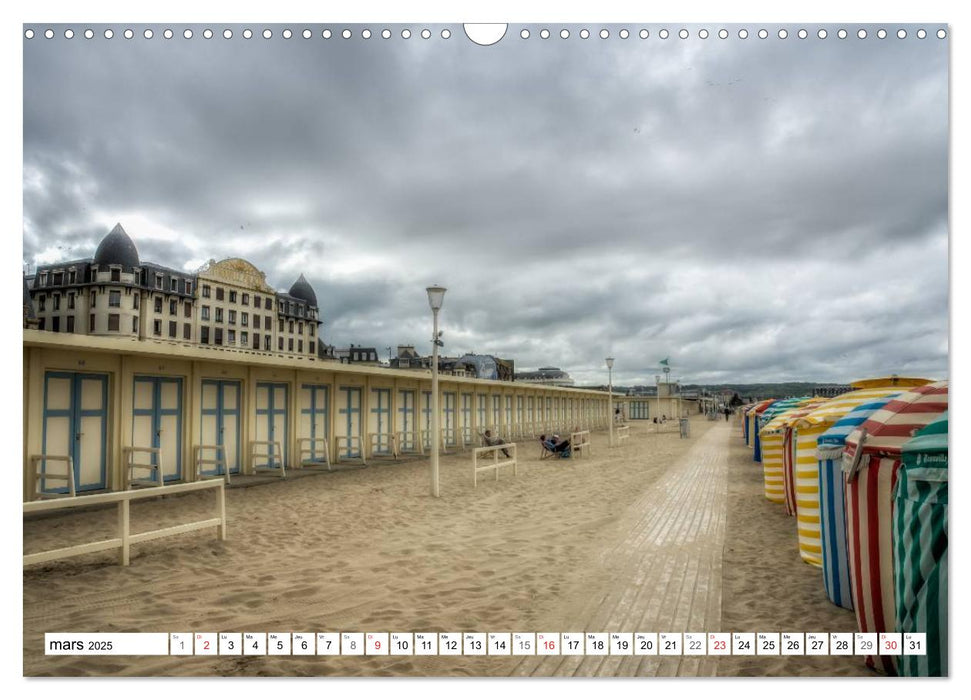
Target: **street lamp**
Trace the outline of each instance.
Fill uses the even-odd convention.
[[[660,382],[661,378],[660,375],[656,375],[656,414],[655,416],[656,432],[659,432],[660,422]]]
[[[431,435],[431,493],[433,497],[439,497],[439,419],[438,396],[438,348],[442,344],[438,327],[438,313],[442,306],[446,288],[439,286],[429,286],[426,290],[433,315],[433,334],[432,385],[431,408],[432,416]]]
[[[607,357],[605,361],[608,368],[608,401],[609,437],[609,446],[613,446],[614,442],[613,431],[613,424],[614,420],[612,402],[612,369],[614,361],[614,357]]]

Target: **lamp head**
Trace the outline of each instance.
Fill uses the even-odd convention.
[[[607,357],[606,360],[606,364],[608,368],[608,369],[612,369],[614,362],[614,358],[612,357]]]
[[[431,286],[426,289],[428,297],[429,304],[432,310],[436,311],[440,310],[443,304],[444,295],[446,291],[445,287],[437,286]]]

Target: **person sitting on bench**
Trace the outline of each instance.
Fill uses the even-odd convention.
[[[560,439],[558,435],[553,435],[548,438],[544,435],[540,435],[540,439],[545,449],[553,454],[564,458],[570,456],[570,439]]]
[[[483,436],[483,440],[486,446],[504,445],[506,442],[502,438],[492,437],[491,430],[486,430]],[[503,448],[502,451],[506,458],[510,457],[509,451]]]

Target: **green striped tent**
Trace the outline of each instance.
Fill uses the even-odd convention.
[[[898,673],[903,676],[948,676],[948,532],[948,420],[946,411],[942,416],[926,426],[902,446],[902,462],[896,486],[893,538],[896,610],[896,630],[903,633],[926,632],[926,655],[905,655],[898,658]]]

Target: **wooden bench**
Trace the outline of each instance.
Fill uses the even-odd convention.
[[[366,461],[361,438],[360,436],[340,436],[336,437],[337,449],[336,463],[359,459],[362,464],[366,466]],[[354,451],[355,444],[357,448],[357,456],[350,456]]]
[[[590,430],[580,430],[582,431],[572,432],[570,437],[571,447],[571,457],[573,458],[577,457],[579,453],[588,454],[588,450],[590,449],[590,441],[589,443],[590,434]]]
[[[73,461],[70,456],[41,454],[31,456],[33,479],[32,500],[72,497],[76,497],[76,488]],[[68,492],[62,493],[46,491],[41,484],[49,480],[66,482]],[[46,470],[47,462],[64,462],[66,466],[66,474],[51,473]],[[44,470],[40,469],[42,463],[44,463]]]
[[[516,456],[516,443],[508,443],[504,444],[475,448],[472,453],[473,459],[473,473],[474,487],[477,487],[477,476],[479,472],[491,469],[495,471],[495,480],[498,481],[500,467],[513,466],[514,475],[518,475],[517,461]],[[484,464],[480,464],[480,456],[491,455],[493,460]],[[505,450],[510,451],[510,456],[506,459],[504,454],[503,458],[500,462],[500,451]]]
[[[286,478],[286,471],[282,457],[283,453],[279,441],[250,441],[250,462],[253,473],[262,472],[271,472],[278,473],[281,478]],[[257,466],[257,458],[262,458],[266,460],[264,464]]]
[[[117,534],[116,538],[23,555],[23,566],[57,560],[85,554],[113,549],[119,549],[119,565],[128,566],[130,562],[130,545],[151,540],[211,527],[217,527],[220,540],[226,540],[226,516],[224,483],[220,481],[201,481],[117,492],[78,496],[51,501],[36,501],[23,504],[23,514],[64,510],[76,507],[107,503],[118,503]],[[216,489],[216,515],[212,518],[134,534],[130,534],[130,502],[135,500],[208,489]]]
[[[399,431],[394,434],[396,450],[399,455],[404,454],[424,454],[421,441],[420,436],[418,431]]]
[[[164,480],[160,463],[160,449],[153,447],[145,447],[130,446],[122,448],[126,457],[125,482],[124,487],[129,490],[134,486],[144,486],[151,487],[164,485]],[[136,462],[136,454],[150,455],[147,462]],[[136,470],[147,470],[149,474],[148,478],[136,476]],[[153,464],[152,456],[156,464]]]
[[[231,476],[226,466],[224,446],[218,445],[198,445],[194,447],[194,461],[197,480],[213,479],[218,478],[224,479],[225,483],[229,484],[231,480]],[[202,468],[205,465],[215,465],[216,469],[216,473],[211,475],[204,474]],[[216,456],[209,458],[203,456],[206,451],[213,451]]]
[[[389,458],[397,460],[398,454],[394,434],[382,432],[382,433],[372,432],[367,434],[368,440],[368,451],[369,457],[373,459],[380,458]],[[387,448],[383,447],[382,443],[386,443]]]
[[[329,440],[325,437],[319,438],[299,438],[297,442],[298,452],[298,465],[302,468],[312,468],[326,465],[327,469],[331,471],[331,465],[329,455]]]

